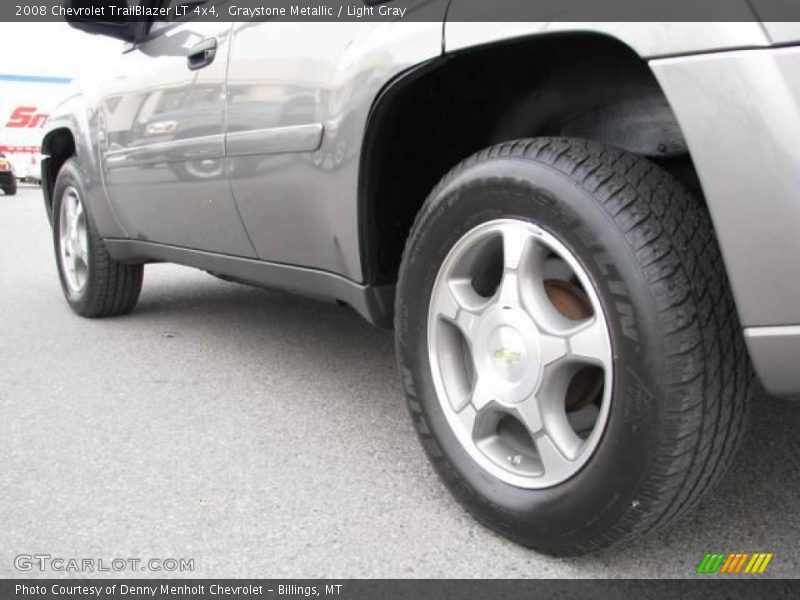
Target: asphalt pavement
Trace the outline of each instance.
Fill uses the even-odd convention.
[[[129,317],[89,321],[73,314],[63,299],[53,259],[51,237],[38,187],[21,187],[17,197],[0,196],[0,542],[0,577],[43,576],[42,571],[17,571],[14,557],[42,552],[61,559],[194,558],[193,577],[568,577],[688,577],[708,551],[775,553],[765,576],[794,577],[800,575],[800,436],[800,404],[761,395],[756,398],[746,441],[731,472],[695,513],[668,529],[625,548],[576,559],[555,559],[524,549],[478,525],[450,496],[428,464],[410,424],[395,372],[392,332],[373,329],[348,308],[225,282],[199,271],[172,265],[148,265],[140,303]],[[124,569],[118,576],[162,576],[166,573]],[[48,576],[75,576],[49,571]]]

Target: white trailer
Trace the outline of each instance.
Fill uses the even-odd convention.
[[[51,109],[55,107],[68,92],[72,79],[68,77],[59,77],[29,73],[0,73],[0,149],[14,166],[18,179],[36,181],[40,179],[39,165],[42,130]]]

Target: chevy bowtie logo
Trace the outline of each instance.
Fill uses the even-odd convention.
[[[696,572],[700,574],[762,574],[773,557],[773,553],[751,553],[742,552],[738,553],[706,553]]]
[[[492,353],[492,357],[497,360],[509,364],[513,363],[518,362],[522,359],[522,354],[519,352],[515,352],[508,349],[504,347],[500,347]]]

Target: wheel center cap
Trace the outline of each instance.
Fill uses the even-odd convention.
[[[518,381],[529,367],[529,355],[522,337],[513,326],[501,325],[494,330],[490,336],[489,345],[489,350],[495,372],[501,377],[510,381]]]
[[[524,311],[512,308],[502,308],[485,314],[481,328],[479,358],[476,362],[483,375],[487,376],[496,392],[498,401],[508,403],[524,401],[535,389],[540,377],[540,355],[538,330]]]

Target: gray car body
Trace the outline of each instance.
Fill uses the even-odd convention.
[[[376,109],[414,72],[452,56],[506,42],[579,31],[618,40],[649,65],[679,124],[711,214],[753,362],[768,390],[783,395],[800,393],[800,265],[796,258],[800,225],[800,48],[790,47],[786,24],[734,23],[478,23],[446,21],[444,10],[438,22],[326,23],[156,23],[147,40],[125,48],[106,80],[65,101],[51,116],[43,145],[45,154],[62,152],[67,131],[85,182],[88,209],[113,257],[122,261],[167,261],[190,265],[238,280],[347,303],[376,325],[391,325],[393,283],[371,281],[365,259],[369,252],[363,183],[367,146]],[[188,70],[186,59],[192,47],[206,39],[217,40],[216,59],[204,69]],[[47,206],[54,175],[43,163]],[[392,139],[372,140],[371,144],[392,144]]]

